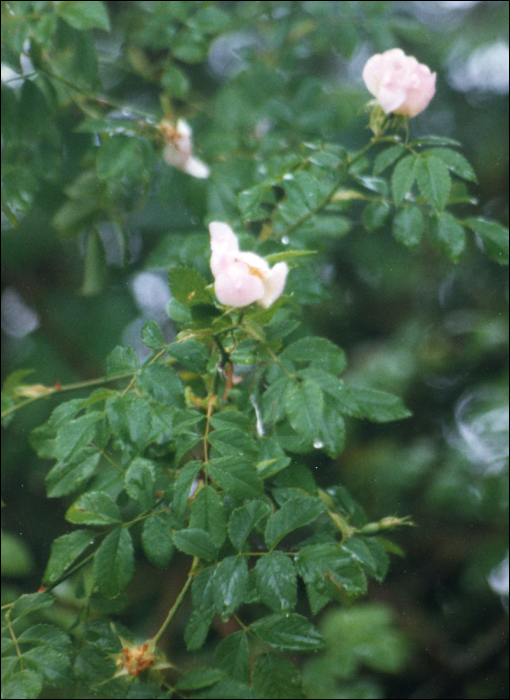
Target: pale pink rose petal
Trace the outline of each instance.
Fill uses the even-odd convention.
[[[184,166],[183,169],[188,174],[200,179],[209,178],[210,172],[208,166],[198,159],[193,156],[189,157]]]
[[[281,295],[284,289],[288,272],[288,267],[285,262],[281,262],[274,265],[274,266],[264,280],[264,285],[265,291],[263,296],[259,303],[265,308],[267,308],[272,305],[277,298]]]
[[[258,272],[265,277],[270,271],[270,267],[268,263],[262,258],[256,254],[252,252],[239,252],[236,256],[236,260],[240,261],[245,263],[252,268],[252,274],[254,270]]]
[[[212,252],[210,265],[213,276],[216,277],[228,265],[234,261],[236,256],[239,251],[238,241],[232,229],[228,224],[220,222],[212,222],[209,226],[211,241],[211,250]]]
[[[228,266],[216,277],[214,287],[216,296],[222,305],[236,307],[242,307],[247,306],[261,299],[264,295],[264,285],[262,280],[257,276],[250,273],[250,269],[246,264],[239,262],[234,262]]]
[[[415,116],[426,109],[434,96],[436,89],[436,73],[431,73],[428,69],[424,70],[425,66],[420,66],[420,82],[418,86],[409,89],[407,95],[404,105],[395,112],[411,117]]]

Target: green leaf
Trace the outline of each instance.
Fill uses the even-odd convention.
[[[57,538],[52,542],[50,557],[48,562],[42,579],[45,585],[49,585],[54,583],[94,541],[97,534],[89,530],[82,529],[70,533]]]
[[[466,222],[482,240],[485,248],[489,256],[494,260],[500,264],[505,265],[509,264],[509,229],[496,222],[479,218],[469,218]]]
[[[172,98],[182,99],[186,97],[190,88],[190,82],[188,76],[180,69],[173,65],[168,65],[161,76],[161,85],[169,94]]]
[[[208,356],[207,350],[204,344],[195,339],[190,339],[180,342],[175,342],[168,345],[166,349],[168,354],[175,358],[181,364],[187,369],[194,372],[200,373],[204,371]]]
[[[417,158],[413,155],[408,155],[397,164],[392,174],[391,185],[394,201],[396,206],[400,205],[410,191],[416,179],[416,168]]]
[[[2,575],[7,578],[18,578],[30,576],[36,567],[34,558],[31,549],[22,537],[3,531],[0,533],[1,553],[1,565]]]
[[[389,559],[383,547],[375,540],[367,538],[351,538],[342,545],[342,550],[349,553],[354,561],[369,575],[375,577],[380,583],[386,577],[389,564]]]
[[[201,34],[191,30],[185,31],[180,32],[176,41],[172,42],[171,50],[175,58],[185,63],[195,64],[204,60],[207,55],[208,45],[205,39]]]
[[[379,153],[374,161],[373,174],[376,176],[380,175],[384,170],[394,163],[406,150],[404,146],[398,144],[389,147]]]
[[[334,458],[341,454],[344,448],[345,442],[345,423],[343,417],[339,412],[340,408],[329,396],[326,396],[325,405],[323,413],[323,421],[320,432],[320,439],[314,442],[314,446],[317,450],[323,448],[327,455]]]
[[[39,698],[43,687],[43,679],[40,673],[24,668],[12,675],[9,680],[2,684],[2,697],[7,700],[23,698]]]
[[[47,684],[54,686],[64,686],[72,682],[70,658],[73,652],[73,646],[67,634],[53,625],[47,624],[39,624],[30,627],[19,634],[18,641],[20,647],[25,649],[22,659],[23,663],[40,673],[44,678]],[[28,644],[32,648],[26,649]]]
[[[306,337],[298,340],[292,343],[285,349],[281,355],[281,360],[290,360],[298,366],[300,366],[310,363],[311,367],[323,370],[335,375],[342,373],[346,369],[347,363],[346,357],[344,351],[339,347],[325,338],[317,337]]]
[[[169,513],[163,512],[158,512],[145,519],[142,532],[141,539],[144,552],[150,562],[161,568],[165,568],[168,564],[173,554],[174,549],[172,535],[172,527],[174,523]]]
[[[198,491],[193,500],[189,525],[190,528],[199,528],[204,530],[209,533],[213,541],[218,548],[222,546],[226,538],[226,512],[220,497],[214,489],[209,486],[205,486]]]
[[[287,415],[290,423],[293,429],[311,443],[318,439],[323,418],[324,399],[323,394],[320,388],[315,382],[306,379],[300,383],[294,382],[288,386],[285,398],[285,406]]]
[[[185,305],[180,303],[177,299],[173,298],[167,303],[167,312],[170,318],[176,322],[180,324],[189,324],[192,320],[192,315],[190,309]]]
[[[214,448],[224,456],[237,456],[251,460],[256,460],[259,452],[255,440],[248,434],[244,431],[236,428],[227,428],[225,429],[217,429],[210,433],[209,437],[209,441]]]
[[[456,218],[448,212],[430,216],[429,236],[433,243],[449,257],[452,261],[457,262],[464,251],[466,243],[466,236],[464,228]]]
[[[290,260],[294,260],[304,258],[308,258],[317,254],[317,251],[309,250],[289,250],[278,253],[276,253],[265,256],[266,261],[271,265],[273,265],[279,262],[286,262]]]
[[[204,530],[197,528],[189,528],[185,530],[180,530],[173,533],[173,540],[176,547],[181,551],[191,556],[206,560],[212,560],[216,558],[217,552],[217,548],[210,534]]]
[[[310,368],[300,371],[299,375],[310,379],[320,387],[324,393],[334,399],[338,411],[345,414],[356,417],[360,417],[359,407],[345,382],[330,374],[317,369],[311,366]]]
[[[199,304],[211,304],[213,300],[210,294],[206,290],[207,283],[205,279],[197,270],[183,266],[178,267],[174,267],[169,270],[169,281],[171,292],[174,298],[186,307],[190,307]]]
[[[142,458],[136,458],[130,465],[124,477],[125,488],[128,495],[140,505],[143,510],[149,510],[153,508],[155,503],[154,486],[154,468],[151,462]]]
[[[15,393],[18,388],[24,384],[23,380],[35,372],[35,369],[23,369],[19,370],[16,370],[10,373],[6,378],[3,383],[2,388],[2,395],[11,395]]]
[[[434,156],[423,156],[418,159],[416,166],[416,177],[420,191],[434,209],[442,211],[448,201],[452,184],[450,175],[447,167],[441,159]]]
[[[79,497],[68,509],[65,516],[68,521],[75,524],[95,525],[100,526],[115,524],[122,522],[121,514],[119,508],[113,499],[107,493],[95,491],[86,493]]]
[[[96,449],[90,448],[79,449],[72,459],[57,463],[48,473],[45,478],[47,490],[47,494],[49,498],[59,497],[70,494],[81,489],[93,475],[96,471],[100,462],[101,455]]]
[[[253,498],[261,494],[263,490],[263,483],[258,474],[256,469],[252,463],[244,459],[233,457],[225,457],[210,460],[208,464],[208,469],[211,476],[217,484],[235,498],[242,500],[249,498]]]
[[[323,645],[323,638],[319,631],[304,617],[295,613],[284,615],[276,614],[262,618],[251,625],[250,629],[265,643],[283,652],[291,652],[304,653],[319,650]]]
[[[199,689],[211,686],[224,678],[224,673],[216,669],[202,668],[197,668],[185,672],[179,679],[176,686],[177,689],[186,691]]]
[[[259,184],[240,192],[237,199],[238,206],[244,221],[263,221],[268,218],[273,205],[277,202],[272,187],[272,183],[261,183]]]
[[[142,397],[130,394],[126,394],[107,400],[107,409],[106,411],[111,432],[121,438],[124,443],[132,443],[140,449],[145,446],[151,433],[151,426],[152,418],[151,409],[146,399]]]
[[[85,242],[84,263],[84,273],[83,282],[79,293],[84,296],[93,296],[99,293],[103,289],[106,279],[107,273],[105,251],[101,238],[96,230],[93,229],[86,232]]]
[[[158,324],[153,320],[148,320],[144,325],[142,329],[142,335],[141,333],[142,340],[149,348],[157,350],[164,347],[165,343],[162,331]]]
[[[393,219],[393,236],[398,242],[409,248],[414,248],[418,246],[422,240],[425,228],[425,222],[422,211],[418,206],[412,204],[400,210]]]
[[[248,683],[250,679],[250,662],[248,642],[246,633],[243,631],[238,631],[226,637],[217,647],[215,653],[215,663],[218,668],[226,673],[233,679],[244,683]]]
[[[413,415],[405,406],[400,398],[388,393],[366,388],[361,388],[349,387],[349,391],[359,408],[358,417],[362,417],[377,422],[387,422],[395,420],[399,420]]]
[[[241,605],[246,595],[248,587],[248,571],[246,558],[241,556],[229,556],[224,559],[218,564],[212,579],[214,603],[217,611],[224,620],[228,619],[233,612]]]
[[[104,540],[94,555],[93,578],[101,595],[108,598],[115,597],[124,590],[131,580],[134,572],[134,553],[132,540],[128,529],[123,527],[116,527]]]
[[[256,465],[259,475],[264,479],[271,477],[285,469],[290,464],[291,459],[279,445],[275,439],[271,438],[263,438],[258,441],[258,446],[260,450],[260,460]]]
[[[157,401],[166,405],[176,406],[178,408],[184,408],[183,389],[182,383],[176,372],[170,367],[160,363],[155,363],[148,366],[144,367],[137,380],[138,385]]]
[[[192,585],[192,597],[194,610],[190,619],[186,627],[184,636],[187,649],[190,651],[199,649],[203,644],[207,636],[211,623],[216,611],[214,606],[212,581],[215,569],[212,565],[198,573],[194,579]]]
[[[135,373],[138,368],[138,358],[136,353],[132,346],[125,347],[117,346],[108,356],[106,360],[106,376],[110,377],[114,375],[128,373]]]
[[[62,460],[66,458],[69,459],[92,440],[95,434],[97,421],[103,417],[102,413],[98,411],[92,411],[92,412],[68,422],[61,427],[58,431],[55,442],[55,457]]]
[[[106,31],[110,31],[109,16],[104,3],[96,0],[89,0],[85,1],[63,2],[55,7],[58,14],[72,27],[79,30],[85,30],[94,28],[98,28]]]
[[[362,221],[363,225],[367,231],[372,232],[381,228],[384,224],[391,211],[391,206],[387,203],[382,201],[378,202],[370,202],[365,208],[363,212]]]
[[[197,691],[192,695],[195,700],[206,699],[216,700],[220,698],[228,700],[255,700],[252,689],[247,685],[231,679],[225,679],[208,688]]]
[[[338,485],[327,489],[327,493],[332,497],[336,508],[348,518],[351,524],[358,528],[362,527],[368,523],[368,519],[364,510],[352,497],[347,490],[342,486]]]
[[[333,650],[335,673],[342,678],[357,677],[362,668],[370,668],[377,672],[396,674],[403,669],[409,655],[409,641],[403,633],[394,627],[391,608],[379,603],[362,603],[350,608],[332,610],[326,615],[322,626],[327,648]],[[348,697],[367,697],[365,696],[353,695]],[[342,643],[348,638],[349,644]]]
[[[217,6],[213,5],[212,6],[204,7],[200,9],[188,20],[187,25],[205,34],[214,34],[225,31],[228,27],[230,23],[230,15],[226,12]]]
[[[54,598],[47,593],[41,592],[30,594],[23,594],[18,598],[10,610],[9,618],[12,622],[30,613],[50,607],[55,603]]]
[[[348,552],[343,551],[340,545],[334,544],[307,545],[299,552],[295,559],[296,568],[306,584],[313,586],[320,593],[341,601],[346,596],[357,596],[366,592],[367,584],[366,577],[358,564]]]
[[[178,517],[182,516],[187,506],[193,481],[204,465],[199,461],[192,461],[185,465],[181,470],[175,481],[175,488],[172,506]]]
[[[469,161],[461,154],[449,148],[436,148],[433,150],[425,152],[428,155],[433,155],[441,159],[448,169],[461,178],[476,183],[477,179],[476,175]]]
[[[300,700],[305,697],[303,691],[301,677],[297,668],[288,660],[280,656],[273,654],[262,654],[257,660],[253,672],[253,689],[258,696],[263,698],[278,699],[289,699]]]
[[[131,171],[139,153],[139,146],[136,138],[118,134],[105,139],[100,148],[98,153],[96,170],[99,180],[110,180],[123,176]]]
[[[195,651],[201,648],[207,636],[211,624],[215,614],[215,608],[201,608],[193,611],[190,619],[185,629],[184,638],[187,650],[190,651]]]
[[[297,574],[292,560],[281,551],[273,551],[260,558],[255,567],[257,588],[262,602],[275,612],[284,613],[291,611],[297,603]]]
[[[267,502],[258,499],[246,502],[243,506],[234,510],[230,516],[229,527],[229,536],[234,546],[240,552],[243,545],[253,529],[270,511],[270,507]]]
[[[289,378],[284,376],[271,383],[262,396],[260,405],[262,414],[262,419],[264,423],[273,424],[282,420],[285,416],[285,396],[288,389],[294,382]]]
[[[265,536],[266,542],[269,548],[274,548],[282,538],[297,528],[303,527],[315,521],[324,512],[324,504],[320,498],[306,496],[297,492],[294,497],[289,500],[269,518],[265,530]]]
[[[213,427],[218,429],[218,430],[230,428],[234,428],[241,429],[248,433],[252,431],[252,422],[248,416],[237,410],[227,407],[225,408],[211,417],[210,422]]]

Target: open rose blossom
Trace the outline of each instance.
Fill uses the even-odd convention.
[[[236,307],[244,307],[256,302],[265,308],[269,307],[283,292],[288,272],[288,268],[285,262],[276,263],[271,269],[266,261],[255,253],[240,251],[237,238],[229,225],[225,223],[214,222],[209,225],[212,252],[210,264],[215,281],[214,287],[216,296],[222,305]]]
[[[368,89],[376,98],[380,106],[386,114],[393,113],[413,117],[425,110],[435,94],[436,84],[436,73],[432,73],[426,65],[419,63],[415,57],[406,55],[402,50],[397,48],[372,56],[367,62],[363,71],[363,78]]]
[[[183,171],[197,178],[205,178],[209,177],[210,172],[208,167],[201,161],[193,156],[192,128],[183,120],[179,119],[175,127],[167,120],[163,120],[158,127],[166,142],[165,148],[163,152],[163,158],[166,163]]]

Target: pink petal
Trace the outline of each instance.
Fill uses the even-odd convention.
[[[282,293],[284,289],[288,272],[288,267],[285,262],[281,262],[274,265],[274,266],[264,280],[264,286],[265,290],[262,298],[259,303],[265,308],[268,308]]]
[[[216,278],[214,287],[216,296],[222,305],[236,307],[243,307],[260,300],[264,294],[264,285],[261,279],[254,275],[250,274],[249,267],[243,263],[232,263],[225,268]]]

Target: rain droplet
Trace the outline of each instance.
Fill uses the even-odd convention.
[[[317,439],[315,441],[314,439],[313,445],[315,449],[320,449],[324,447],[324,443],[321,440]]]
[[[293,174],[289,173],[287,173],[283,176],[283,180],[293,180],[294,178]]]
[[[290,243],[290,239],[286,236],[282,237],[281,241],[284,245],[288,245]]]

